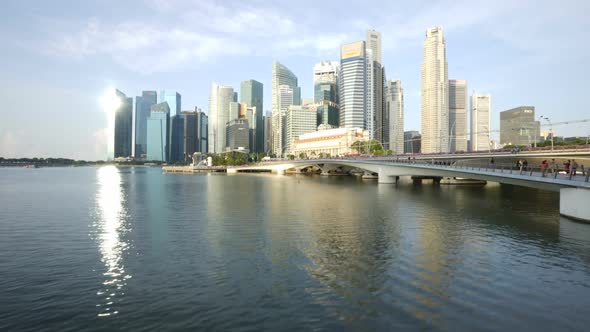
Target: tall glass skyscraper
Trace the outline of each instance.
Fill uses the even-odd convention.
[[[450,152],[463,151],[467,151],[467,82],[464,80],[449,80],[449,124],[450,130],[449,134],[450,144]]]
[[[241,81],[240,102],[246,103],[248,107],[255,107],[255,119],[253,119],[254,123],[250,123],[250,127],[254,129],[254,134],[253,141],[249,149],[253,152],[260,153],[264,152],[264,133],[263,108],[263,84],[255,80]]]
[[[314,66],[314,74],[313,78],[314,84],[314,99],[317,115],[317,121],[316,126],[323,124],[328,124],[336,127],[339,126],[339,99],[338,87],[339,63],[335,61],[322,61]]]
[[[364,40],[352,43],[342,45],[341,50],[340,83],[339,85],[340,97],[340,127],[351,128],[367,128],[365,121],[365,117],[367,110],[367,62],[365,44]]]
[[[285,131],[286,127],[284,123],[287,110],[290,105],[301,105],[301,91],[299,86],[297,77],[285,66],[277,62],[273,62],[272,67],[272,126],[273,134],[272,143],[273,145],[272,150],[275,155],[282,156],[284,152],[285,144]]]
[[[114,158],[123,157],[132,157],[132,144],[133,110],[133,98],[127,98],[123,92],[116,90],[116,95],[120,100],[120,107],[115,111],[114,134]]]
[[[167,161],[169,146],[169,137],[168,132],[170,125],[170,109],[167,102],[163,102],[152,106],[150,115],[147,124],[147,160],[156,161]]]
[[[491,95],[486,95],[474,93],[471,98],[471,126],[470,130],[471,144],[472,151],[483,151],[491,149],[490,142],[491,105]]]
[[[225,151],[226,141],[226,125],[230,117],[230,103],[234,101],[234,92],[232,87],[220,85],[216,83],[212,83],[210,90],[209,101],[209,109],[208,114],[209,128],[208,133],[209,137],[208,141],[209,147],[209,153],[221,153]]]
[[[449,135],[448,74],[448,66],[446,58],[446,47],[442,27],[432,28],[427,30],[425,39],[423,43],[423,63],[421,69],[421,153],[445,153],[449,151]]]
[[[389,121],[388,126],[390,131],[389,134],[389,140],[388,149],[392,151],[395,155],[404,153],[404,109],[403,90],[400,79],[395,81],[389,81],[385,88],[385,107],[389,117]]]
[[[197,120],[197,141],[196,152],[200,152],[204,154],[208,152],[208,115],[201,111],[201,108],[195,107],[196,116]]]
[[[135,159],[142,159],[146,157],[147,149],[147,119],[150,117],[151,107],[157,103],[157,91],[143,91],[141,96],[136,96],[135,111]]]
[[[178,92],[174,91],[166,90],[162,90],[159,96],[158,103],[167,102],[170,108],[170,117],[177,116],[175,115],[180,115],[181,111],[181,96]]]
[[[172,162],[181,160],[182,142],[183,133],[181,128],[183,128],[181,114],[181,96],[177,91],[163,90],[160,93],[158,103],[167,102],[170,109],[170,127],[168,131],[170,145],[168,151],[168,161]]]

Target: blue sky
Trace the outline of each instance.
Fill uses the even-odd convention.
[[[49,156],[82,159],[104,159],[106,152],[106,116],[100,108],[99,99],[107,87],[115,87],[134,97],[144,90],[172,89],[182,94],[182,109],[207,108],[209,86],[212,81],[234,86],[238,91],[240,80],[255,79],[264,83],[264,108],[270,110],[271,62],[276,60],[288,66],[299,78],[303,97],[312,97],[312,67],[321,60],[339,60],[339,44],[364,39],[366,28],[381,31],[383,39],[383,61],[388,79],[401,79],[405,92],[405,130],[420,129],[420,68],[425,30],[429,27],[442,26],[445,34],[450,79],[467,79],[468,90],[492,94],[492,128],[499,129],[499,112],[519,105],[535,105],[538,115],[549,116],[553,122],[590,118],[587,87],[590,74],[590,48],[588,44],[590,1],[298,1],[200,1],[196,0],[92,1],[15,1],[7,0],[0,14],[0,36],[3,45],[0,57],[0,96],[2,104],[0,127],[0,157]],[[553,127],[559,135],[590,135],[590,123]]]

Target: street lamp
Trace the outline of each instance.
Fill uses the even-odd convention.
[[[549,118],[548,117],[540,116],[540,118],[546,120],[548,123],[550,127],[551,139],[551,151],[553,151],[554,145],[554,134],[552,130],[552,124]]]

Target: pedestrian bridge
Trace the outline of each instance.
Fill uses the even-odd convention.
[[[413,160],[399,160],[391,158],[350,158],[336,159],[329,158],[323,159],[288,160],[275,161],[244,166],[228,167],[227,172],[231,173],[265,171],[283,174],[290,169],[298,171],[311,167],[316,167],[325,175],[345,173],[354,169],[377,174],[379,184],[395,183],[402,176],[442,178],[462,178],[495,182],[560,192],[560,213],[572,218],[586,221],[590,221],[590,209],[587,205],[590,201],[590,191],[589,172],[578,169],[578,175],[575,176],[561,172],[543,174],[538,167],[528,167],[524,169],[517,169],[511,164],[493,164],[485,166],[472,166],[457,161]]]

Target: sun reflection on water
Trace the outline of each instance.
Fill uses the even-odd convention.
[[[119,314],[116,305],[122,298],[127,281],[132,276],[125,271],[123,255],[128,249],[129,245],[122,236],[128,231],[126,224],[127,211],[124,206],[124,197],[121,190],[121,176],[116,166],[103,166],[98,171],[98,192],[96,196],[97,217],[93,226],[93,235],[98,244],[102,262],[105,268],[103,275],[104,279],[101,289],[97,293],[99,298],[98,309],[98,316],[109,316]]]

